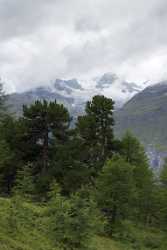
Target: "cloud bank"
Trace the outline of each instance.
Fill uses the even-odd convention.
[[[167,16],[167,2],[164,0],[152,0],[148,1],[142,0],[69,0],[38,0],[34,1],[30,0],[26,1],[20,0],[0,0],[0,75],[8,84],[7,88],[12,91],[13,90],[21,91],[25,89],[54,79],[58,77],[63,78],[79,77],[80,78],[87,78],[102,74],[105,72],[112,72],[117,74],[130,81],[158,81],[167,78],[167,34],[166,30]]]

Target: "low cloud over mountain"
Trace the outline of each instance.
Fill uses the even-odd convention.
[[[165,0],[136,1],[132,0],[120,0],[116,1],[112,0],[69,0],[38,0],[34,1],[10,0],[0,0],[0,76],[9,83],[6,87],[9,91],[21,91],[26,90],[31,87],[37,87],[38,83],[42,82],[46,83],[52,79],[61,78],[70,79],[76,77],[80,79],[86,77],[90,77],[110,71],[122,76],[127,82],[159,81],[166,78],[167,74],[166,68],[167,58],[167,35],[164,30],[167,20],[167,4]]]

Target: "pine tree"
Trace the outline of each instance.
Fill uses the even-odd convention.
[[[23,105],[23,118],[20,119],[20,123],[22,124],[23,130],[23,134],[22,141],[25,146],[25,158],[27,156],[27,160],[33,159],[36,161],[38,161],[42,172],[45,175],[48,171],[50,159],[49,158],[52,144],[54,140],[57,144],[64,141],[66,139],[69,126],[70,118],[69,114],[66,108],[62,105],[55,102],[48,103],[47,101],[40,102],[42,101],[37,101],[29,107]],[[24,151],[24,146],[23,149]]]
[[[2,193],[9,194],[11,190],[12,186],[14,182],[14,178],[16,173],[16,167],[14,166],[14,162],[15,154],[11,147],[10,142],[8,135],[13,133],[12,128],[11,126],[9,131],[8,122],[8,121],[13,119],[9,116],[8,110],[6,104],[6,96],[3,89],[4,85],[1,79],[0,80],[0,192]]]
[[[73,137],[70,136],[68,140],[65,143],[54,147],[53,151],[52,160],[52,171],[51,169],[52,175],[57,181],[61,186],[63,194],[68,195],[71,193],[75,192],[80,189],[83,185],[87,184],[90,180],[91,172],[86,163],[84,162],[82,157],[83,151],[82,144],[81,146],[80,140],[72,136]]]
[[[103,165],[106,159],[111,157],[113,152],[113,129],[114,121],[113,116],[114,102],[110,99],[103,96],[98,95],[93,97],[92,101],[86,103],[85,115],[79,117],[76,125],[76,129],[79,137],[83,146],[83,157],[86,161],[89,166],[95,168],[96,170],[100,169]]]

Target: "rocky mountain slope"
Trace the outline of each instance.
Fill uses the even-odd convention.
[[[132,130],[133,133],[140,138],[143,143],[147,145],[151,144],[158,147],[163,146],[167,149],[167,131],[166,127],[167,123],[167,81],[152,86],[147,88],[135,96],[123,106],[120,110],[116,112],[117,130],[118,135],[121,135],[128,129]]]
[[[87,80],[82,80],[72,79],[68,80],[56,79],[56,80],[42,85],[36,88],[20,93],[14,93],[8,96],[8,105],[13,113],[20,115],[22,110],[22,105],[25,104],[29,105],[38,99],[45,99],[49,101],[57,100],[57,102],[62,103],[68,108],[71,113],[75,116],[78,114],[83,112],[85,102],[90,99],[93,95],[98,94],[103,94],[114,99],[116,103],[116,108],[120,107],[128,100],[134,95],[140,91],[144,86],[139,85],[125,81],[121,80],[119,77],[111,73],[107,73],[102,76]]]
[[[144,90],[136,95],[129,101],[119,110],[115,113],[116,125],[116,133],[118,136],[122,136],[126,130],[129,130],[141,140],[147,149],[148,154],[151,160],[153,165],[159,165],[162,163],[162,159],[167,156],[167,81],[163,81],[155,85],[148,87]]]

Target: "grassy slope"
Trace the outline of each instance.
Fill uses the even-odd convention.
[[[11,200],[9,199],[0,198],[0,250],[60,250],[55,247],[53,242],[49,238],[43,229],[43,223],[45,219],[44,214],[45,208],[35,205],[25,203],[23,209],[27,209],[28,213],[26,212],[27,216],[30,212],[32,220],[30,220],[28,216],[25,218],[20,217],[19,221],[20,223],[18,228],[14,230],[15,226],[15,221],[11,222],[10,218],[10,207],[12,204]],[[131,250],[135,249],[142,250],[148,250],[153,248],[143,248],[145,247],[136,248],[132,243],[133,247],[125,242],[123,243],[112,240],[108,238],[96,236],[93,243],[94,250]],[[139,238],[145,237],[145,231],[140,229],[138,231],[136,230],[138,236],[134,239]],[[149,232],[147,235],[153,239],[154,242],[154,237],[156,233],[149,235]],[[155,248],[158,250],[166,250],[166,247],[162,248]],[[17,214],[17,210],[13,212]],[[140,238],[139,242],[142,241]]]
[[[46,247],[46,243],[41,243],[41,241],[38,241],[35,239],[30,242],[28,242],[26,238],[19,239],[19,238],[14,240],[2,233],[0,235],[0,250],[30,250],[49,249],[53,249],[51,245],[48,244],[47,249]],[[100,250],[130,250],[130,248],[126,248],[113,241],[109,239],[106,239],[98,237],[95,240],[95,249]],[[36,234],[36,237],[39,238],[39,236],[40,235]],[[46,239],[44,238],[41,240],[45,241]],[[57,249],[55,248],[54,248],[55,250]]]
[[[1,198],[0,199],[0,250],[57,250],[59,249],[55,248],[52,242],[48,240],[47,235],[44,234],[42,230],[40,230],[39,226],[35,227],[35,222],[36,224],[35,218],[42,219],[42,217],[43,209],[37,206],[36,206],[29,204],[25,204],[26,208],[27,208],[32,212],[34,216],[34,220],[32,225],[27,218],[27,226],[22,228],[14,233],[11,227],[7,224],[8,211],[11,201],[7,199]],[[109,239],[98,237],[97,236],[94,240],[94,244],[95,250],[123,250],[126,248],[120,248],[117,243]]]
[[[26,223],[26,227],[20,224],[20,226],[17,231],[12,229],[15,227],[13,222],[13,225],[8,224],[9,220],[8,218],[9,214],[8,210],[11,204],[11,200],[1,198],[0,201],[0,250],[57,250],[53,245],[47,238],[43,231],[39,229],[39,228],[35,226],[36,222],[36,218],[38,218],[39,219],[42,213],[40,208],[29,204],[28,205],[26,204],[27,209],[32,213],[34,217],[32,222],[31,223],[27,217]]]
[[[125,244],[122,244],[113,240],[103,237],[96,237],[94,241],[95,249],[100,250],[132,250],[132,248]]]

